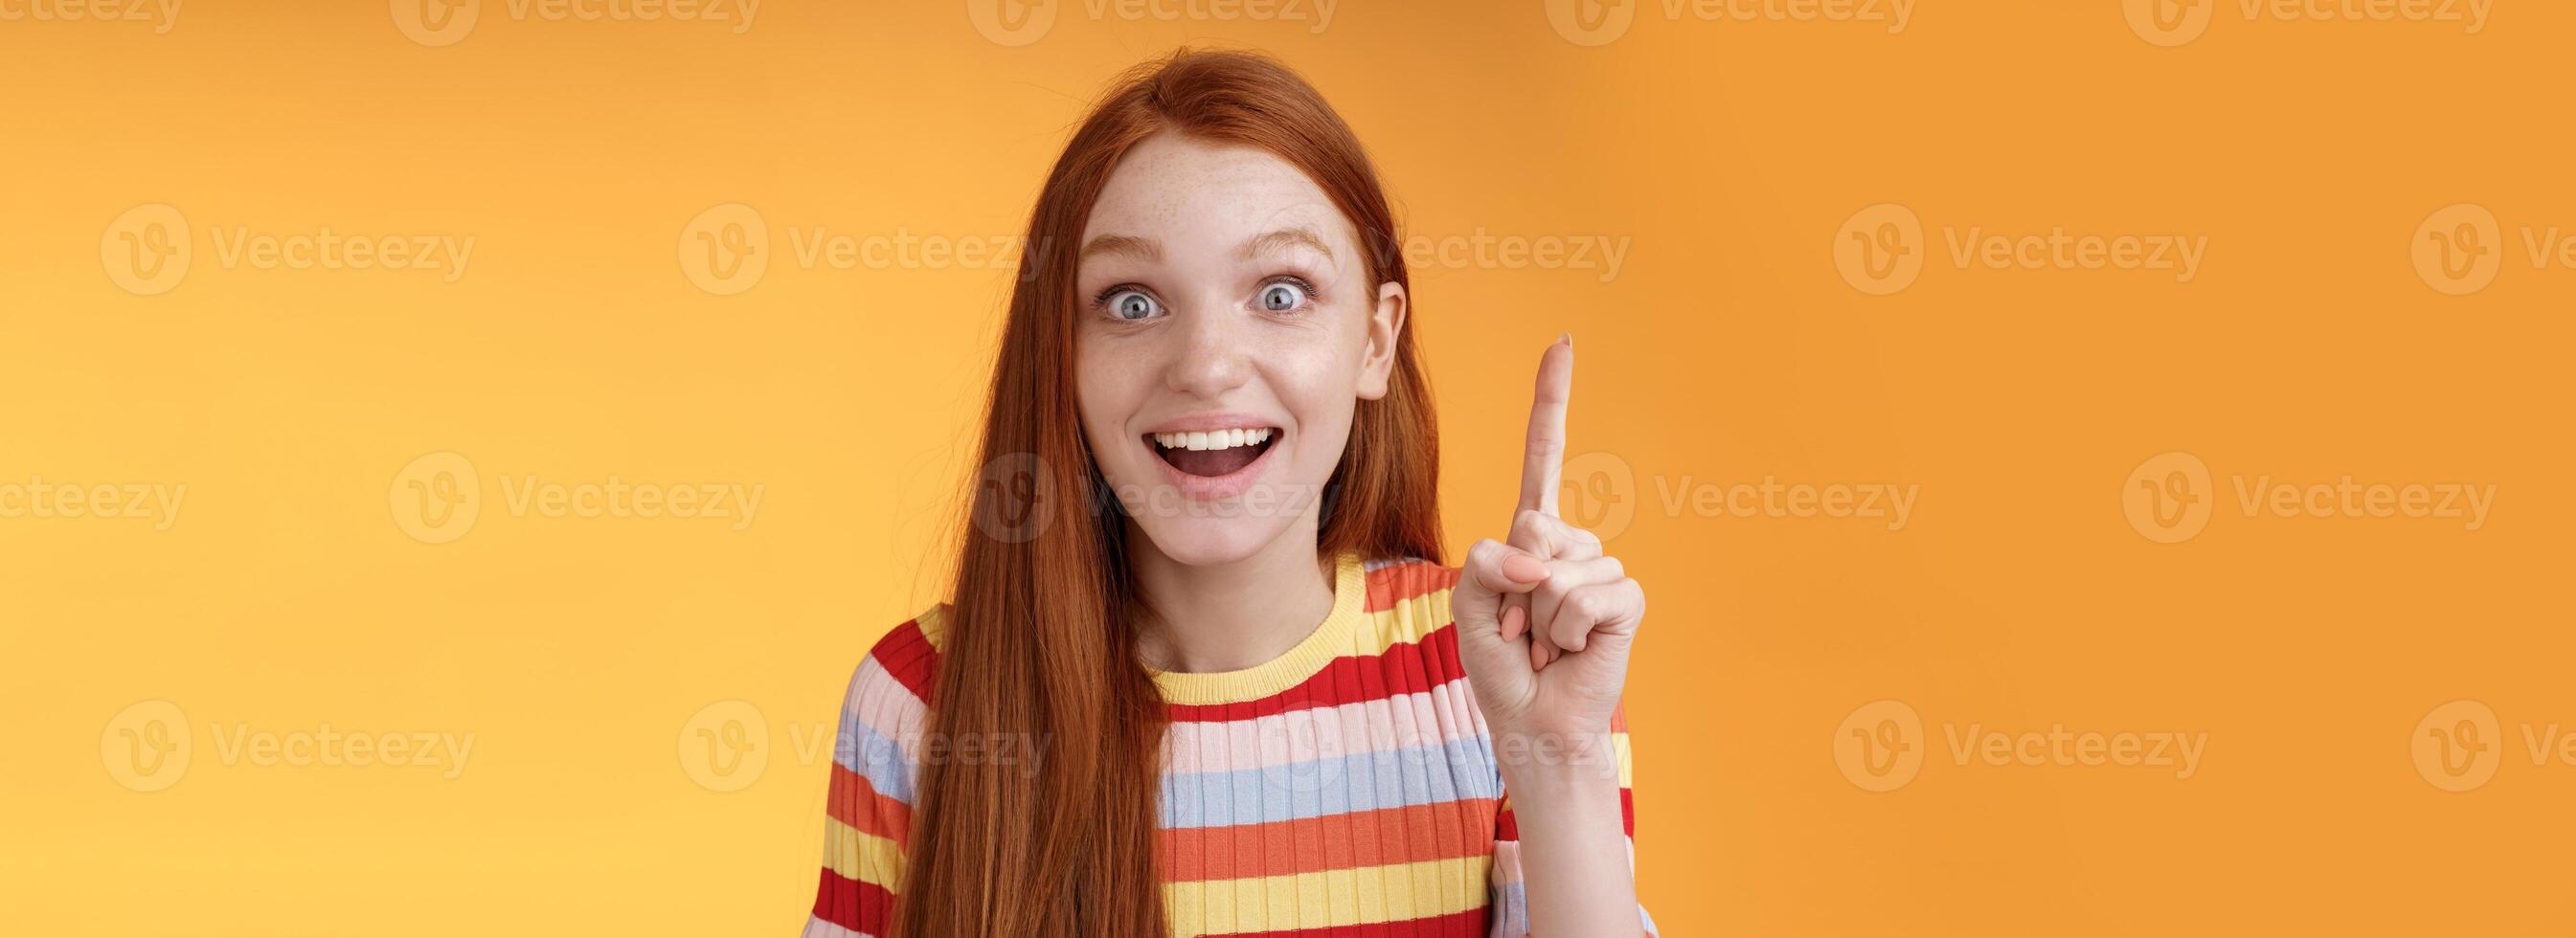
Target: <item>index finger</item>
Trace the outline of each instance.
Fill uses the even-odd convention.
[[[1557,516],[1560,481],[1566,440],[1565,419],[1570,395],[1573,366],[1570,332],[1543,351],[1537,376],[1526,444],[1520,508]]]

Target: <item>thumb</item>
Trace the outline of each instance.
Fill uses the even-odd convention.
[[[1452,613],[1464,636],[1499,636],[1499,619],[1504,595],[1529,593],[1548,578],[1547,566],[1536,557],[1510,545],[1489,538],[1480,541],[1470,549],[1452,598]]]

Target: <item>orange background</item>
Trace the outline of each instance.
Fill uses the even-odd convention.
[[[967,4],[769,0],[740,34],[721,22],[551,19],[490,0],[452,45],[416,42],[417,7],[200,0],[166,23],[0,19],[0,422],[0,932],[16,935],[788,934],[802,924],[819,856],[826,734],[849,670],[875,636],[928,603],[994,335],[1009,262],[800,265],[791,235],[974,241],[1016,234],[1061,137],[1112,73],[1188,41],[1266,48],[1310,74],[1371,145],[1413,237],[1625,242],[1618,271],[1466,255],[1416,270],[1415,313],[1440,395],[1452,551],[1508,519],[1532,357],[1560,329],[1579,337],[1572,506],[1603,523],[1652,604],[1632,682],[1641,894],[1669,935],[2555,932],[2576,764],[2525,743],[2576,730],[2565,547],[2570,266],[2532,261],[2524,238],[2576,236],[2560,116],[2576,7],[2510,3],[2484,24],[2318,20],[2212,2],[2171,31],[2133,26],[2120,1],[1913,5],[1903,30],[1740,1],[1708,20],[1649,1],[1595,9],[1515,3],[1338,3],[1325,27],[1200,5],[1169,21],[1062,1],[998,40]],[[227,266],[216,238],[321,231],[476,238],[463,273]],[[760,486],[751,519],[550,516],[508,501],[523,480]],[[2246,512],[2237,485],[2338,483],[2494,486],[2485,520]],[[2077,234],[2206,238],[2197,272],[1959,263],[1960,237]],[[461,766],[263,765],[222,752],[240,732],[287,736],[335,731],[475,735]],[[1960,733],[2207,734],[2196,768],[1954,757]],[[767,270],[732,296],[685,269],[693,218],[732,202],[751,207],[769,237]],[[1784,485],[1915,487],[1908,520],[1725,510],[1725,492],[1770,478]],[[138,296],[119,269],[120,215],[159,203],[187,219],[192,265],[168,292]],[[407,465],[440,452],[473,469],[479,516],[444,544],[405,501]],[[21,511],[37,482],[187,487],[162,520]],[[1916,219],[1914,280],[1846,279],[1855,212],[1890,202]],[[2163,452],[2198,459],[2205,531],[2129,521]],[[164,700],[190,732],[183,776],[143,774],[133,720]],[[2453,234],[2458,202],[2488,210],[2467,284],[2410,260]],[[1849,748],[1889,712],[1920,772],[1894,787]]]

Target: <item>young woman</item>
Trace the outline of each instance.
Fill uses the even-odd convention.
[[[1567,336],[1541,355],[1520,500],[1506,539],[1478,541],[1460,569],[1440,566],[1433,403],[1409,323],[1408,281],[1387,201],[1359,142],[1315,90],[1282,66],[1254,55],[1186,51],[1131,73],[1076,131],[1038,197],[1002,341],[953,599],[895,628],[859,664],[842,710],[820,885],[806,936],[1297,936],[1637,935],[1651,930],[1633,890],[1628,750],[1618,703],[1645,599],[1594,537],[1555,516],[1573,352]]]

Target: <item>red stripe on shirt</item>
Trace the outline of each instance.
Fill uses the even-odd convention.
[[[1381,700],[1400,695],[1425,692],[1466,675],[1457,653],[1454,625],[1444,625],[1425,635],[1419,643],[1396,643],[1378,655],[1337,657],[1315,675],[1283,692],[1254,702],[1212,705],[1168,705],[1172,722],[1231,722],[1297,711]]]
[[[853,931],[874,935],[885,935],[894,914],[896,894],[877,885],[843,878],[827,867],[822,870],[813,915],[818,919]]]

